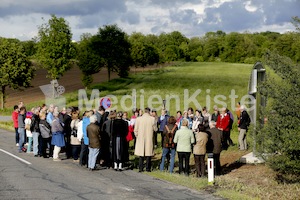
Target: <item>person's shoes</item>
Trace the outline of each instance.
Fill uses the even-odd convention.
[[[122,164],[123,163],[119,163],[119,171],[123,171]]]
[[[149,169],[145,170],[148,172],[151,172],[151,170]]]
[[[16,146],[19,146],[19,143],[16,143]]]
[[[114,170],[118,170],[118,166],[116,162],[114,162]]]
[[[53,158],[53,161],[61,161],[61,159],[59,158]]]
[[[34,157],[38,157],[38,155],[34,155]]]
[[[78,158],[77,160],[73,160],[73,162],[79,162]]]

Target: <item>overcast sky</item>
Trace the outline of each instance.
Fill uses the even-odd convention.
[[[124,31],[129,34],[133,32],[141,32],[144,34],[154,34],[158,35],[163,32],[168,33],[174,31],[179,31],[187,37],[202,36],[207,32],[221,30],[227,33],[232,32],[242,32],[247,31],[251,32],[272,31],[283,33],[289,31],[295,31],[295,27],[290,23],[292,16],[300,16],[300,0],[0,0],[0,37],[17,38],[21,40],[28,40],[37,35],[38,26],[46,22],[50,18],[50,14],[54,14],[59,17],[63,17],[68,21],[72,31],[74,40],[79,40],[81,34],[86,33],[90,33],[95,34],[102,25],[116,24]]]

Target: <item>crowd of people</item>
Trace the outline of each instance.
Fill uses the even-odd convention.
[[[81,114],[77,107],[62,108],[60,111],[56,105],[42,105],[27,111],[24,105],[21,101],[19,105],[15,105],[12,115],[15,129],[16,143],[19,152],[33,153],[34,157],[51,158],[55,161],[60,161],[64,152],[66,159],[71,159],[92,171],[100,167],[111,168],[122,171],[129,164],[129,157],[130,141],[133,141],[134,155],[139,157],[138,172],[143,172],[145,167],[148,172],[152,169],[151,159],[154,155],[154,150],[160,146],[163,150],[159,167],[162,172],[167,168],[170,173],[174,172],[176,152],[178,156],[179,173],[190,175],[190,155],[194,155],[196,177],[206,176],[205,163],[205,157],[208,152],[213,154],[216,174],[221,174],[220,153],[231,145],[235,145],[230,138],[230,134],[234,120],[233,114],[228,109],[215,106],[211,115],[206,108],[198,109],[188,108],[185,112],[177,111],[176,116],[170,116],[164,108],[159,116],[156,110],[148,108],[134,110],[130,119],[127,112],[105,110],[102,105],[96,110],[85,111]],[[246,134],[250,123],[250,118],[244,106],[239,104],[236,111],[239,134],[239,150],[247,150]],[[162,142],[158,144],[159,134]]]

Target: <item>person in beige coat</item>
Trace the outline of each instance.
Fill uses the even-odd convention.
[[[195,134],[196,143],[193,148],[194,158],[195,162],[196,174],[197,177],[203,177],[205,174],[205,159],[206,149],[206,145],[208,141],[208,134],[203,131],[205,131],[205,127],[203,124],[199,124],[198,129]]]
[[[154,131],[157,131],[157,127],[155,122],[155,118],[150,115],[150,110],[149,108],[145,108],[145,112],[142,116],[137,118],[135,123],[134,132],[136,138],[135,153],[136,156],[139,156],[139,172],[143,172],[143,167],[145,156],[146,158],[146,171],[151,171],[151,158],[154,154],[153,150],[153,135]]]

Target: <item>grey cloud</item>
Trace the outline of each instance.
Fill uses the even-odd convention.
[[[122,23],[123,22],[127,22],[132,25],[135,24],[139,24],[140,20],[140,14],[136,12],[129,12],[131,11],[128,12],[123,14],[121,18]]]
[[[238,1],[234,2],[229,2],[223,3],[220,7],[216,8],[209,8],[205,9],[206,17],[204,21],[200,24],[205,27],[206,31],[213,31],[217,30],[230,31],[240,31],[245,29],[249,29],[261,25],[263,16],[262,12],[258,10],[255,12],[250,12],[246,10],[242,2]],[[213,30],[208,30],[211,28]]]
[[[198,17],[196,12],[195,11],[190,9],[185,9],[187,10],[182,10],[180,11],[176,10],[172,10],[170,13],[170,17],[172,22],[176,22],[184,24],[196,22],[198,21]]]
[[[207,0],[175,0],[177,1],[173,0],[150,0],[151,4],[158,5],[164,7],[170,8],[174,8],[174,6],[178,6],[184,4],[190,3],[193,4],[200,4],[204,2],[207,2]]]
[[[35,0],[33,1],[24,1],[21,3],[12,3],[8,5],[0,5],[0,16],[2,17],[16,15],[24,15],[33,13],[55,14],[64,16],[77,15],[90,15],[98,12],[107,11],[111,11],[126,12],[126,7],[124,1],[114,0],[106,1],[108,0],[100,0],[78,1],[67,1],[61,0],[59,3],[54,1],[45,1]]]
[[[117,19],[119,19],[119,13],[115,11],[107,11],[103,12],[92,15],[81,16],[80,21],[80,22],[77,26],[77,28],[81,29],[84,28],[98,28],[104,25],[110,24],[114,24]]]

